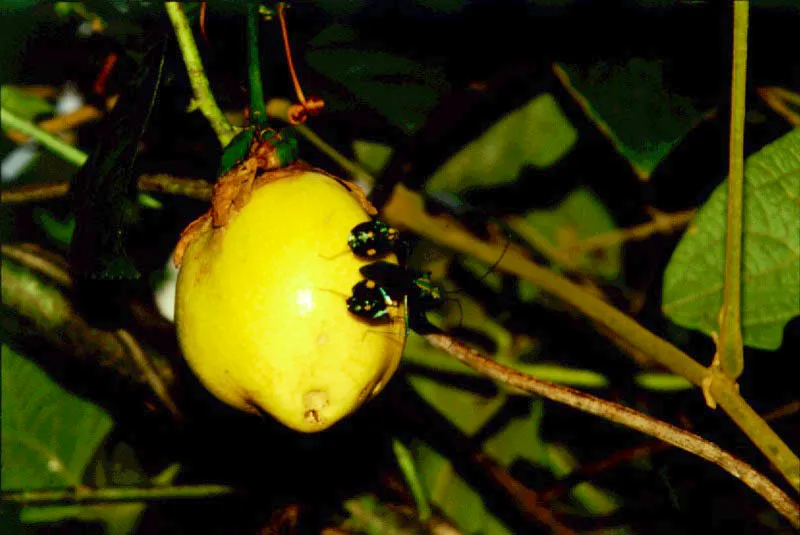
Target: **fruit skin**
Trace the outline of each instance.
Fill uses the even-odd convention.
[[[393,312],[393,321],[387,325],[374,325],[349,313],[345,302],[353,286],[363,278],[358,269],[369,262],[353,255],[346,244],[351,228],[370,219],[357,199],[333,178],[320,173],[306,171],[265,184],[253,190],[250,200],[224,227],[214,229],[208,219],[185,251],[177,283],[176,319],[179,341],[187,362],[209,391],[231,406],[252,413],[268,413],[292,429],[304,432],[320,431],[340,420],[381,390],[397,368],[405,342],[405,324],[402,306]]]

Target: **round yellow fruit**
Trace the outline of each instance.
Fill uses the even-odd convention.
[[[341,184],[324,174],[306,171],[256,187],[247,203],[222,227],[216,229],[207,221],[186,249],[177,282],[176,323],[181,348],[191,368],[212,394],[233,407],[252,413],[268,413],[291,428],[305,432],[321,431],[340,420],[381,390],[397,368],[406,339],[403,306],[391,307],[392,321],[375,325],[348,312],[346,301],[353,286],[363,278],[358,269],[368,263],[351,253],[346,242],[351,228],[370,219],[358,200]],[[397,261],[393,255],[383,260]]]

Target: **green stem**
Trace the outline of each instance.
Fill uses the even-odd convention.
[[[310,142],[321,152],[330,158],[353,178],[359,180],[366,184],[371,185],[376,181],[367,171],[339,152],[307,126],[303,124],[292,125],[295,130]],[[291,104],[288,100],[282,99],[271,99],[267,105],[267,113],[269,117],[283,121],[288,123],[288,111]]]
[[[69,144],[58,137],[43,130],[34,124],[19,117],[5,108],[0,109],[0,119],[3,128],[18,130],[29,136],[38,142],[44,147],[65,160],[78,166],[82,166],[88,158],[87,154],[79,149]]]
[[[130,487],[103,488],[97,489],[85,487],[79,487],[68,489],[51,489],[20,491],[8,491],[0,493],[0,501],[17,503],[24,506],[101,503],[152,501],[183,499],[205,499],[229,496],[235,493],[235,489],[226,485],[193,485],[171,486],[144,488]]]
[[[742,242],[743,150],[747,56],[747,42],[749,2],[745,0],[736,0],[734,4],[734,29],[729,162],[726,239],[723,304],[720,314],[720,337],[718,343],[719,364],[723,373],[734,380],[740,376],[744,368],[741,320],[741,266]]]
[[[235,135],[237,131],[227,120],[218,105],[210,88],[209,82],[204,70],[191,27],[180,2],[166,2],[166,9],[174,29],[193,90],[197,105],[214,130],[222,147],[226,146]]]
[[[250,123],[259,128],[264,128],[267,119],[266,108],[263,88],[259,54],[259,44],[258,29],[259,19],[258,4],[255,2],[249,2],[247,12],[247,32],[248,44],[247,48],[248,56],[248,70],[250,89]]]

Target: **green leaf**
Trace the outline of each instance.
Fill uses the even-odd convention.
[[[113,425],[111,417],[100,408],[67,392],[32,362],[3,345],[2,350],[2,438],[2,461],[2,490],[52,488],[78,485],[82,483],[84,472],[94,453]],[[25,508],[22,512],[31,511],[39,508]]]
[[[546,168],[558,161],[571,149],[577,140],[577,133],[551,94],[541,94],[523,106],[511,112],[497,122],[477,139],[470,143],[438,169],[426,184],[426,190],[429,194],[439,192],[456,193],[471,187],[495,186],[513,182],[525,166],[529,165],[538,168]]]
[[[52,104],[40,97],[28,94],[16,87],[5,85],[0,88],[0,100],[2,100],[3,107],[20,118],[31,121],[40,115],[53,113],[54,107]]]
[[[499,394],[489,397],[470,391],[445,385],[424,376],[414,375],[409,378],[410,384],[428,403],[434,407],[463,432],[469,435],[473,434],[485,424],[500,408],[505,400],[505,395]]]
[[[350,532],[369,535],[412,535],[424,532],[424,526],[404,516],[398,511],[390,508],[383,504],[371,495],[363,495],[346,501],[343,506],[350,516],[345,522],[345,526]]]
[[[667,392],[686,390],[693,388],[693,384],[683,377],[667,373],[651,372],[638,374],[635,378],[635,382],[641,387],[648,390]]]
[[[570,493],[572,497],[591,513],[602,516],[607,516],[619,508],[620,503],[614,496],[590,483],[582,482],[575,486]],[[578,467],[578,463],[566,449],[558,445],[548,444],[547,451],[548,465],[555,476],[561,478],[565,477]]]
[[[77,485],[81,483],[83,473],[94,452],[113,424],[108,414],[96,406],[69,393],[52,380],[48,375],[32,362],[3,345],[2,350],[2,489],[50,488]]]
[[[604,205],[589,189],[581,187],[574,190],[553,210],[536,210],[525,215],[525,222],[533,231],[528,233],[520,231],[522,237],[532,242],[537,249],[544,247],[556,253],[549,255],[556,260],[562,256],[567,267],[587,274],[599,276],[606,279],[615,279],[620,275],[622,264],[622,248],[621,244],[605,248],[597,252],[571,254],[570,248],[591,237],[616,230],[616,225],[611,215]],[[532,293],[528,290],[523,290],[523,297],[526,291]],[[526,284],[520,284],[524,288]]]
[[[459,529],[466,534],[491,533],[497,535],[511,535],[510,531],[497,520],[485,507],[481,496],[467,484],[464,480],[454,469],[450,461],[421,441],[416,441],[411,445],[417,463],[419,476],[423,483],[432,502],[439,507],[448,518],[452,519]]]
[[[71,241],[75,226],[75,221],[74,217],[69,217],[64,221],[57,219],[50,211],[36,207],[33,212],[33,218],[45,231],[51,238],[61,245],[68,246]]]
[[[353,142],[353,150],[357,163],[364,169],[372,175],[376,175],[380,173],[388,162],[393,152],[392,148],[384,144],[372,142],[364,140],[357,140]]]
[[[504,428],[487,440],[485,450],[496,460],[507,467],[516,460],[525,460],[550,471],[558,477],[563,477],[578,466],[566,450],[543,441],[540,435],[540,430],[545,406],[540,399],[532,403],[531,411],[528,416],[511,420]],[[589,512],[595,514],[608,514],[618,507],[616,500],[610,494],[590,483],[582,483],[570,494]]]
[[[306,60],[309,65],[328,78],[342,85],[364,105],[382,115],[392,124],[411,134],[421,127],[430,110],[439,102],[440,97],[450,89],[442,69],[424,65],[407,58],[378,50],[364,50],[336,45],[336,47],[312,50],[306,54]]]
[[[744,344],[750,347],[773,350],[780,347],[785,324],[800,313],[800,127],[749,157],[745,163],[743,230],[742,321]],[[709,334],[718,331],[718,315],[722,304],[727,186],[725,181],[714,191],[677,247],[665,271],[662,307],[664,313],[677,324]]]
[[[564,85],[582,107],[588,116],[612,142],[619,153],[626,157],[639,178],[646,179],[677,143],[696,125],[704,118],[693,98],[679,94],[665,85],[662,61],[634,57],[601,61],[589,66],[562,64],[556,65],[556,73]]]

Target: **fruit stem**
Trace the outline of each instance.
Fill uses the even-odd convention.
[[[250,2],[247,8],[248,70],[250,89],[250,124],[262,129],[266,125],[267,118],[260,63],[259,50],[259,19],[258,4],[255,2]]]

